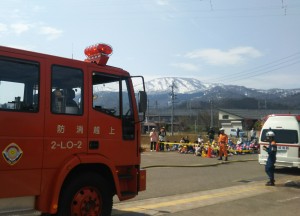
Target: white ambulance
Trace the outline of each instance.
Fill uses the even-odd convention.
[[[268,143],[266,140],[266,135],[267,131],[272,130],[275,134],[275,140],[277,144],[277,154],[276,158],[277,158],[275,166],[280,167],[295,167],[300,168],[300,143],[299,139],[300,135],[300,115],[294,114],[274,114],[266,116],[260,135],[259,142],[260,146],[259,163],[262,164],[266,164],[267,159],[268,155],[266,151],[263,150],[263,146],[268,145]]]

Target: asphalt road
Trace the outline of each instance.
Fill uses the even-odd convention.
[[[113,215],[189,215],[240,215],[257,215],[272,216],[277,215],[294,216],[299,215],[300,209],[300,170],[296,169],[278,168],[275,173],[276,183],[276,187],[267,187],[263,184],[268,180],[264,171],[264,166],[258,164],[256,154],[236,155],[229,157],[229,162],[221,162],[214,158],[207,158],[197,157],[190,154],[181,154],[174,152],[145,152],[142,156],[142,165],[147,171],[147,190],[141,193],[135,198],[131,200],[123,202],[118,202],[117,198],[114,199]]]

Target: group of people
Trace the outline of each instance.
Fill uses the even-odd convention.
[[[232,146],[234,146],[229,144],[233,142],[228,138],[228,136],[225,132],[224,128],[220,128],[219,132],[218,133],[218,137],[217,142],[219,147],[218,156],[218,160],[222,160],[224,155],[224,160],[227,161],[228,159],[228,151],[230,147],[231,149],[229,150],[233,150],[232,147]],[[253,127],[252,130],[250,132],[250,145],[245,147],[251,148],[255,148],[257,146],[254,146],[256,137],[256,132]],[[214,141],[215,136],[215,132],[213,128],[210,128],[207,134],[207,136],[208,136],[211,146]],[[238,143],[236,143],[240,145],[235,145],[237,148],[237,146],[240,148],[234,150],[242,150],[242,138],[239,138]]]
[[[159,151],[163,151],[165,147],[164,144],[164,143],[166,140],[166,132],[165,127],[161,127],[158,133],[157,133],[155,128],[152,128],[152,129],[149,135],[150,137],[150,151],[156,150]]]
[[[268,146],[263,146],[263,148],[268,154],[267,162],[266,163],[265,167],[265,171],[269,178],[269,180],[266,184],[266,186],[274,186],[275,184],[274,174],[275,170],[276,157],[277,151],[277,147],[275,139],[275,133],[271,130],[266,133],[267,142],[268,141],[269,142]],[[219,146],[219,156],[218,160],[222,160],[222,157],[224,154],[226,162],[228,160],[227,145],[228,141],[228,137],[224,132],[224,128],[221,128],[218,140]],[[251,141],[252,141],[256,138],[256,133],[252,127],[251,133],[250,131]]]
[[[150,151],[159,150],[159,151],[163,151],[165,147],[166,136],[166,132],[164,127],[161,127],[158,133],[157,133],[155,128],[152,128],[152,129],[149,135],[150,137]],[[222,160],[224,154],[224,160],[227,161],[228,159],[228,144],[228,137],[224,132],[224,128],[219,129],[218,142],[219,149],[218,153],[219,155],[218,160]],[[188,143],[190,142],[187,136],[186,137],[182,137],[180,141],[181,146],[177,146],[177,150],[181,153],[195,153],[196,151],[200,151],[201,143],[203,144],[203,140],[200,135],[198,138],[198,145],[196,146],[183,145],[183,143]],[[212,127],[208,132],[208,136],[210,143],[211,144],[212,144],[215,138],[215,133]],[[204,148],[201,148],[201,153],[203,149]],[[167,149],[170,149],[168,145]]]
[[[266,137],[269,143],[268,146],[263,146],[263,149],[268,153],[268,157],[267,162],[265,166],[265,171],[269,178],[269,180],[266,184],[266,186],[275,186],[275,181],[274,176],[276,159],[277,147],[275,139],[275,133],[271,130],[266,133]],[[164,143],[166,140],[166,132],[164,127],[161,127],[158,133],[156,133],[156,129],[152,128],[150,135],[150,149],[151,151],[159,149],[160,151],[164,151]],[[224,160],[227,161],[228,159],[228,145],[229,139],[225,132],[224,128],[220,128],[218,136],[218,140],[217,142],[219,147],[218,152],[218,160],[222,160],[224,155]],[[203,144],[203,140],[200,135],[198,138],[198,144],[192,147],[182,144],[189,142],[188,138],[182,138],[180,142],[181,144],[178,148],[178,152],[183,153],[187,153],[191,152],[197,155],[201,154],[204,150]],[[210,128],[207,134],[211,145],[213,144],[215,135],[213,128]],[[251,141],[257,136],[253,128],[250,133]],[[207,153],[207,148],[206,151]]]
[[[217,141],[219,148],[219,152],[218,150],[219,155],[218,160],[223,160],[223,154],[225,158],[224,159],[226,162],[228,159],[228,135],[224,133],[224,128],[220,128],[218,135],[218,141]],[[212,144],[215,138],[215,132],[213,128],[211,127],[208,132],[207,135],[209,139],[210,143],[211,144]]]

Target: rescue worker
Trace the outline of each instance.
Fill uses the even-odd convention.
[[[219,152],[219,156],[218,160],[222,160],[222,157],[224,153],[225,159],[226,162],[228,160],[227,145],[228,141],[228,137],[224,132],[224,128],[221,128],[219,132],[220,132],[219,139],[218,137]]]
[[[263,149],[268,153],[268,157],[267,162],[265,166],[265,171],[269,178],[269,180],[266,184],[266,186],[274,186],[275,184],[274,174],[275,170],[275,165],[274,165],[276,161],[277,146],[275,140],[275,136],[274,132],[270,130],[266,134],[267,141],[269,142],[268,148],[267,146],[263,146]]]
[[[213,141],[215,136],[215,132],[213,128],[211,126],[207,134],[207,135],[209,139],[211,145]]]

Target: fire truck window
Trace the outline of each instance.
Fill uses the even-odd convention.
[[[79,69],[72,68],[54,65],[52,66],[51,87],[51,109],[52,113],[61,114],[82,115],[83,111],[83,72]]]
[[[130,95],[129,87],[128,82],[127,80],[123,80],[122,83],[122,124],[123,138],[126,140],[131,140],[135,138],[135,123],[133,113],[132,105],[132,101]]]
[[[3,110],[23,112],[38,112],[39,108],[39,64],[35,62],[26,61],[15,59],[10,58],[0,57],[0,109]]]
[[[94,73],[92,78],[93,82],[93,108],[98,111],[113,116],[117,117],[122,119],[122,132],[124,140],[131,140],[135,138],[135,123],[133,115],[132,104],[132,98],[129,96],[131,95],[129,89],[128,79],[124,79],[124,78],[106,75],[99,73]]]
[[[94,73],[93,78],[93,108],[98,111],[114,116],[119,117],[120,115],[120,78],[118,77],[114,77],[108,76],[98,73]]]
[[[133,116],[132,105],[130,98],[130,95],[128,91],[128,86],[126,81],[124,79],[122,82],[122,113],[123,117],[129,118]]]

